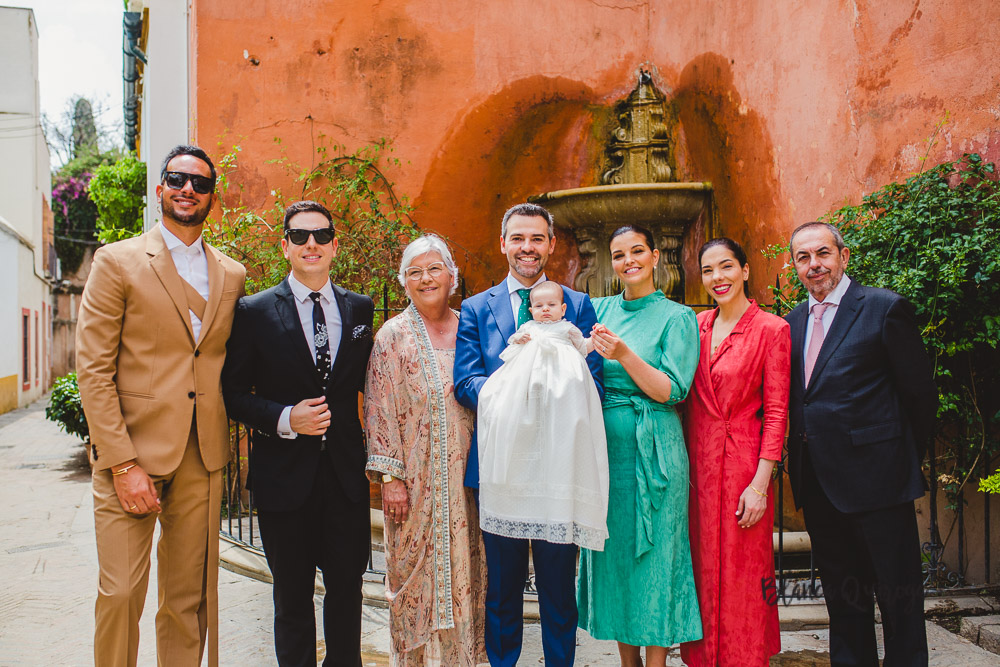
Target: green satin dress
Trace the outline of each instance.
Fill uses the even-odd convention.
[[[685,398],[693,380],[699,357],[699,336],[694,312],[657,292],[629,302],[621,295],[593,300],[599,321],[628,344],[645,362],[669,375],[672,385],[669,401],[657,404],[640,390],[618,361],[604,360],[605,399],[603,409],[607,438],[610,480],[608,519],[609,536],[603,552],[581,550],[578,590],[579,624],[595,638],[639,646],[664,646],[702,638],[702,633],[691,558],[688,525],[689,469],[681,422],[673,406]]]

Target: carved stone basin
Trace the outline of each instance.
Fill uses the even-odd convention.
[[[712,185],[706,182],[662,182],[595,186],[556,191],[530,197],[529,200],[545,207],[552,213],[557,226],[571,230],[576,236],[582,265],[573,287],[594,296],[605,296],[619,292],[618,282],[612,268],[608,246],[611,233],[621,225],[636,224],[650,229],[661,254],[659,269],[655,278],[657,286],[671,299],[683,302],[684,290],[680,253],[682,238],[686,230],[700,215],[711,195]]]

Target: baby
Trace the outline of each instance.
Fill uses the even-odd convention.
[[[601,402],[585,358],[594,345],[564,316],[567,308],[561,286],[549,280],[534,287],[529,295],[532,318],[508,339],[509,345],[500,355],[503,365],[485,381],[480,393],[478,407],[478,431],[480,474],[480,523],[483,530],[506,537],[540,539],[555,543],[572,543],[594,550],[602,550],[607,533],[608,471],[607,450]]]
[[[529,294],[530,310],[533,322],[550,323],[563,321],[567,307],[564,301],[564,294],[561,286],[553,281],[545,281],[535,286]],[[579,329],[571,323],[565,322],[568,326],[566,333],[570,342],[579,350],[584,357],[595,349],[592,338],[588,337],[584,338]],[[531,328],[526,322],[509,340],[508,344],[524,344],[531,340]]]

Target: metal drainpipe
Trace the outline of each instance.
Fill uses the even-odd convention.
[[[138,12],[123,12],[123,73],[124,93],[123,97],[124,137],[126,149],[136,151],[136,129],[138,122],[138,107],[139,101],[136,92],[136,84],[139,79],[137,60],[141,61],[143,65],[147,64],[147,57],[138,44],[142,30],[142,14]]]

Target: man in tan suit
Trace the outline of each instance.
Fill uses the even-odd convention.
[[[95,665],[136,665],[138,648],[138,626],[147,589],[153,531],[158,517],[162,534],[157,545],[159,597],[156,625],[158,664],[200,666],[208,633],[209,665],[218,664],[217,591],[221,472],[230,457],[228,423],[222,399],[220,376],[237,300],[244,294],[245,269],[201,240],[203,223],[214,201],[215,167],[201,148],[179,145],[166,156],[156,190],[163,222],[142,235],[98,248],[82,299],[77,328],[77,363],[80,392],[92,439],[94,509],[100,576],[96,608]]]

